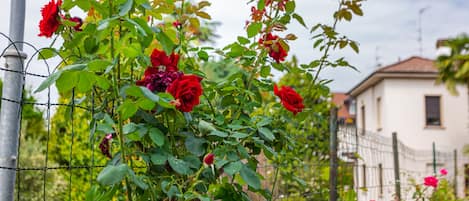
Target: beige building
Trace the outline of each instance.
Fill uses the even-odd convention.
[[[459,95],[451,95],[444,84],[436,84],[438,72],[432,60],[419,57],[412,57],[381,68],[372,73],[347,93],[355,99],[356,109],[356,124],[359,135],[378,135],[390,138],[393,131],[397,132],[399,140],[408,147],[417,150],[432,150],[432,143],[435,142],[437,150],[446,150],[450,153],[453,149],[458,149],[458,194],[462,196],[468,183],[464,177],[465,167],[469,162],[466,157],[462,155],[462,149],[464,145],[469,144],[469,124],[468,91],[466,86],[458,86]],[[409,169],[429,171],[429,165],[432,161],[424,161],[417,163],[407,162],[402,169]],[[360,200],[370,199],[387,200],[385,195],[381,195],[382,199],[371,197],[365,195]],[[451,164],[438,164],[439,167],[449,168]],[[366,164],[366,156],[361,163]],[[385,160],[393,160],[391,156]]]

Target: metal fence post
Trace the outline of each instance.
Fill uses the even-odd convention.
[[[453,184],[455,197],[458,198],[458,191],[457,186],[458,188],[457,182],[458,170],[457,153],[457,149],[454,149],[453,153],[454,155],[454,171]]]
[[[0,201],[12,201],[14,193],[16,171],[18,146],[18,141],[21,116],[21,107],[20,103],[22,98],[22,92],[24,83],[23,66],[23,61],[26,57],[26,54],[22,52],[23,48],[25,9],[25,0],[11,0],[10,27],[9,36],[14,44],[8,48],[4,55],[6,62],[6,66],[10,71],[4,72],[4,81],[2,95],[5,100],[2,100],[0,115],[0,168],[0,183]]]
[[[329,201],[337,201],[338,197],[337,187],[338,167],[337,146],[338,142],[337,141],[337,134],[338,130],[337,115],[338,110],[335,106],[331,109],[330,118],[330,162],[329,183]]]
[[[401,193],[400,178],[399,159],[398,146],[397,133],[393,131],[392,136],[393,155],[394,161],[394,168],[395,186],[395,190],[396,196],[398,201],[401,201]]]
[[[434,141],[432,144],[432,151],[433,163],[432,161],[433,165],[433,172],[435,176],[437,171],[436,168],[436,146]]]

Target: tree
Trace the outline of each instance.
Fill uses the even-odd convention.
[[[457,94],[456,85],[459,84],[466,84],[469,88],[469,36],[465,34],[460,35],[460,36],[443,41],[441,45],[450,49],[450,54],[439,55],[436,62],[439,72],[438,81],[445,83],[449,91],[453,93],[453,94]]]

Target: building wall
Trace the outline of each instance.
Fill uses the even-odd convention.
[[[462,154],[462,147],[469,143],[469,134],[468,123],[469,107],[468,92],[466,86],[458,86],[459,97],[450,94],[444,85],[436,85],[434,80],[430,79],[385,79],[362,93],[356,97],[357,107],[357,126],[361,131],[362,125],[362,115],[361,107],[365,105],[365,120],[366,130],[372,133],[377,133],[390,138],[392,132],[397,132],[399,140],[409,147],[418,150],[432,150],[432,142],[435,142],[437,150],[451,151],[454,149],[458,149],[458,168],[459,172],[458,177],[458,193],[461,197],[465,191],[464,182],[464,164],[469,163],[469,159]],[[442,124],[441,128],[430,127],[426,127],[425,120],[425,95],[439,95],[441,104],[441,118]],[[378,97],[381,97],[381,121],[382,129],[378,129],[376,101]],[[407,167],[403,164],[402,168],[416,168],[414,163],[413,167]],[[446,164],[448,169],[452,164]],[[424,166],[427,164],[418,164]]]
[[[381,117],[382,125],[383,130],[384,128],[384,122],[386,118],[383,115],[385,111],[385,102],[384,98],[385,90],[385,83],[387,82],[382,81],[371,87],[365,91],[356,98],[356,102],[357,106],[356,108],[357,116],[356,121],[357,119],[357,126],[360,132],[363,128],[362,111],[362,107],[365,106],[365,130],[369,132],[377,133],[377,132],[381,133],[383,131],[378,129],[377,114],[377,106],[376,101],[378,97],[381,97],[382,113]]]
[[[405,142],[409,146],[419,149],[432,149],[432,142],[435,142],[438,147],[452,149],[455,147],[460,147],[469,142],[469,134],[467,126],[467,115],[468,109],[467,92],[467,88],[461,86],[457,88],[462,95],[458,96],[454,96],[450,94],[444,85],[435,85],[433,80],[388,79],[390,80],[385,80],[386,84],[386,95],[385,100],[386,114],[385,112],[386,120],[384,126],[387,132],[397,132],[400,139]],[[425,122],[425,95],[439,95],[441,103],[441,114],[442,126],[437,128],[433,127],[426,127]]]

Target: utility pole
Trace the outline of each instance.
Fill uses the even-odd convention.
[[[22,52],[23,48],[25,13],[25,0],[11,0],[10,23],[9,37],[13,43],[6,51],[4,55],[6,63],[6,67],[10,71],[5,71],[4,76],[2,101],[0,115],[0,197],[0,201],[13,201],[18,153],[18,145],[20,128],[22,92],[24,84],[23,62],[27,55]]]

